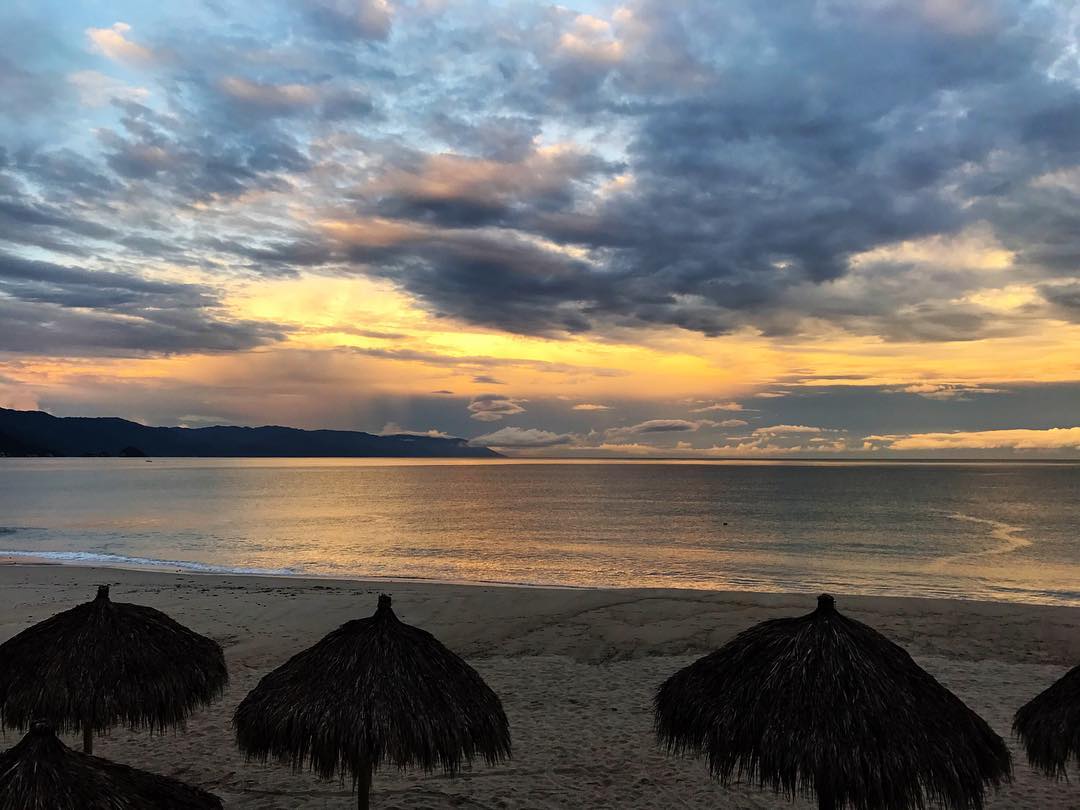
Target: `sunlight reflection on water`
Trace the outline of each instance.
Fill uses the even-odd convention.
[[[814,590],[1080,604],[1080,556],[1075,505],[1080,499],[1080,465],[949,465],[738,463],[566,463],[320,459],[13,459],[0,462],[0,556],[16,552],[72,561],[317,575],[395,577],[588,586],[647,586],[791,591]]]

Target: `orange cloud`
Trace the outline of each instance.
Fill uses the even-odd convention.
[[[1043,429],[1005,429],[1001,430],[922,433],[902,435],[867,436],[865,445],[866,449],[917,450],[993,449],[1038,450],[1080,449],[1080,427]]]
[[[90,43],[91,50],[115,61],[142,64],[153,62],[156,58],[151,50],[128,39],[125,35],[132,29],[129,24],[122,22],[116,22],[109,28],[88,28],[85,33]]]

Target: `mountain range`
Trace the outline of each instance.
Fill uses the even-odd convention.
[[[488,448],[471,446],[462,438],[406,434],[379,435],[356,431],[308,430],[277,426],[250,427],[220,426],[194,428],[180,427],[152,427],[116,417],[57,417],[42,411],[23,411],[0,408],[0,456],[150,456],[173,457],[328,457],[495,458],[501,455]]]

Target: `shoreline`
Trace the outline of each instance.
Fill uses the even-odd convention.
[[[260,569],[232,568],[186,561],[164,561],[144,564],[102,561],[99,555],[88,552],[7,552],[0,553],[0,568],[42,567],[158,574],[166,576],[221,577],[236,577],[275,580],[296,583],[316,583],[346,585],[412,584],[419,585],[517,589],[527,591],[541,590],[626,593],[631,592],[671,592],[689,594],[765,595],[799,597],[814,596],[821,592],[822,588],[737,588],[695,587],[691,585],[583,585],[560,583],[456,579],[390,575],[347,575],[289,571],[285,569]],[[838,587],[824,590],[858,599],[891,599],[964,604],[1059,608],[1080,610],[1080,604],[1060,600],[1027,601],[956,595],[921,595],[865,591]],[[46,556],[51,553],[63,556],[59,559]],[[93,559],[81,558],[82,554],[91,555]]]
[[[246,762],[233,743],[231,711],[263,675],[344,622],[372,614],[380,592],[390,592],[400,620],[427,630],[473,665],[500,696],[510,721],[515,753],[513,761],[493,768],[477,763],[453,780],[438,773],[379,771],[372,803],[385,810],[464,806],[530,810],[588,807],[592,810],[644,810],[656,807],[813,810],[805,801],[791,803],[743,784],[724,790],[711,781],[703,761],[669,756],[654,742],[651,698],[662,679],[762,620],[811,612],[815,594],[665,589],[579,589],[503,587],[499,585],[183,573],[70,565],[0,565],[0,640],[93,597],[98,584],[110,584],[114,601],[149,605],[221,643],[232,679],[223,700],[193,714],[186,730],[162,736],[116,728],[97,742],[98,753],[113,760],[183,779],[218,794],[231,810],[305,810],[356,805],[348,786],[277,765]],[[837,592],[838,610],[888,636],[988,722],[1011,745],[1016,771],[1015,781],[987,799],[986,810],[1076,808],[1076,784],[1047,780],[1030,770],[1010,734],[1012,712],[1080,661],[1080,608],[908,597],[852,596]],[[0,731],[0,748],[14,744],[21,734]]]
[[[363,575],[352,576],[310,573],[282,573],[271,571],[215,568],[211,570],[191,569],[166,565],[106,564],[96,560],[56,560],[8,552],[0,555],[0,569],[50,569],[100,572],[103,579],[110,571],[122,574],[142,574],[171,578],[189,577],[214,580],[238,578],[242,580],[265,581],[281,587],[315,588],[332,586],[376,588],[382,585],[399,585],[441,588],[494,589],[529,592],[547,591],[577,593],[658,596],[676,595],[688,598],[714,597],[729,598],[782,598],[788,600],[805,600],[810,612],[814,598],[823,590],[811,588],[799,589],[722,588],[669,585],[584,585],[393,576]],[[843,600],[912,602],[916,604],[970,606],[1075,611],[1080,629],[1080,605],[1057,602],[1029,602],[956,596],[938,596],[864,592],[835,587],[828,592]]]
[[[353,577],[305,572],[287,573],[283,571],[231,568],[178,561],[175,566],[168,562],[160,564],[108,564],[99,560],[51,559],[43,557],[38,553],[9,551],[0,554],[0,566],[23,567],[37,566],[155,573],[176,576],[235,577],[251,577],[289,581],[344,583],[398,583],[557,590],[584,591],[634,589],[639,586],[607,587],[583,585],[516,582],[511,581],[450,579],[399,576],[358,575]],[[57,552],[57,554],[78,554],[81,552]],[[699,590],[688,588],[676,590]],[[199,567],[185,568],[184,565]]]

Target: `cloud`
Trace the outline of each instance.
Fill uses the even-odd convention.
[[[583,365],[576,365],[519,357],[500,357],[488,355],[465,355],[445,354],[434,351],[417,349],[372,347],[349,347],[350,351],[378,358],[416,362],[442,368],[452,368],[470,371],[483,368],[511,368],[526,369],[551,374],[563,374],[578,373],[601,377],[612,377],[621,376],[625,373],[617,369]]]
[[[364,196],[371,199],[377,212],[382,216],[437,223],[451,228],[472,227],[514,220],[523,212],[552,212],[572,203],[580,184],[592,176],[610,173],[615,168],[598,157],[572,147],[533,148],[517,160],[484,159],[459,154],[405,155],[398,165],[392,165],[363,189]]]
[[[818,427],[801,425],[786,425],[782,424],[757,428],[751,434],[755,436],[766,437],[797,434],[818,434],[822,433],[822,428]]]
[[[342,39],[383,40],[389,35],[393,19],[394,9],[389,0],[302,0],[302,6],[308,19],[322,36],[331,39]]]
[[[1004,389],[975,385],[948,383],[915,383],[892,390],[899,393],[905,393],[916,394],[927,399],[944,400],[968,400],[972,395],[995,394],[1005,393]]]
[[[276,114],[293,112],[310,108],[320,101],[321,95],[317,89],[311,86],[298,83],[272,84],[250,81],[244,78],[235,76],[227,76],[221,80],[219,85],[222,92],[234,102],[251,108],[263,114]]]
[[[572,406],[572,410],[579,411],[606,411],[611,410],[611,406],[593,403],[579,403]]]
[[[395,160],[357,191],[370,213],[429,228],[379,251],[353,254],[357,261],[370,262],[432,308],[481,325],[529,334],[576,333],[619,325],[669,325],[716,336],[749,327],[770,335],[799,334],[838,327],[897,341],[945,341],[1008,333],[1019,325],[973,300],[956,302],[987,273],[1024,258],[1013,233],[1018,224],[999,193],[990,191],[991,157],[1005,150],[1013,156],[992,188],[1020,188],[1046,168],[1073,160],[1063,142],[1040,153],[1026,127],[1043,115],[1060,120],[1078,94],[1048,80],[1023,28],[1003,21],[960,29],[941,24],[942,18],[970,19],[972,15],[938,11],[909,15],[906,25],[894,25],[897,8],[866,8],[847,15],[778,14],[758,4],[737,4],[725,14],[748,25],[725,25],[709,3],[691,3],[677,25],[668,22],[655,2],[634,2],[609,19],[552,10],[536,40],[537,52],[562,50],[529,99],[540,108],[540,87],[565,96],[630,133],[620,161],[599,161],[578,148],[553,152],[535,149],[523,159],[499,161],[446,153]],[[711,52],[726,54],[716,65],[695,57],[693,33],[710,31]],[[659,69],[662,58],[688,67],[689,85]],[[618,102],[631,86],[640,94],[632,116],[624,116]],[[855,41],[872,69],[854,72],[849,55]],[[582,61],[607,62],[590,73],[609,82],[580,79]],[[812,88],[799,78],[807,62],[816,64]],[[907,81],[898,85],[890,65],[903,64]],[[940,256],[950,256],[951,277],[941,274]],[[562,73],[560,60],[573,57],[577,70]],[[616,176],[634,179],[613,191],[609,181]],[[764,51],[776,56],[764,63],[752,57]],[[659,87],[641,78],[665,76]],[[571,161],[587,168],[567,173]]]
[[[227,318],[214,291],[199,285],[149,279],[140,275],[91,270],[0,254],[0,350],[41,355],[135,355],[203,351],[237,351],[284,339],[284,331],[272,323]]]
[[[796,457],[846,453],[858,447],[853,447],[847,431],[800,425],[785,425],[781,424],[754,429],[750,434],[721,439],[703,453],[710,456],[729,457]]]
[[[523,400],[502,397],[501,395],[488,394],[475,397],[467,408],[471,419],[484,422],[499,421],[505,417],[525,413],[526,409],[520,404]]]
[[[81,70],[68,75],[67,80],[78,92],[81,103],[88,107],[103,107],[115,99],[143,102],[151,95],[146,88],[133,86],[122,81],[93,70]]]
[[[159,234],[129,236],[124,247],[159,254],[181,238],[169,212],[201,204],[203,227],[186,232],[185,259],[258,273],[351,272],[387,278],[437,316],[518,334],[549,336],[675,327],[715,337],[745,330],[776,338],[843,330],[893,341],[939,342],[1018,334],[1040,317],[1076,318],[1068,288],[1080,251],[1074,172],[1080,89],[1047,71],[1069,55],[1062,11],[1033,14],[1005,3],[991,10],[974,0],[813,4],[783,13],[765,4],[737,0],[722,10],[704,0],[689,1],[676,17],[658,0],[631,0],[608,14],[532,4],[468,9],[396,6],[385,0],[306,0],[295,7],[308,26],[284,38],[273,15],[243,28],[156,31],[144,22],[161,60],[122,22],[85,32],[92,50],[129,65],[156,64],[145,102],[94,71],[74,70],[76,89],[91,105],[112,97],[119,118],[91,122],[99,143],[85,155],[112,187],[58,206],[70,220],[122,220],[124,233],[153,220]],[[988,303],[1007,270],[1020,269],[1034,300],[1009,312]],[[43,74],[19,65],[17,106],[39,99]],[[393,37],[393,49],[353,43]],[[34,238],[63,248],[60,237],[35,233]],[[221,206],[228,199],[246,201],[245,212]],[[348,122],[356,115],[367,119],[361,132]],[[462,53],[450,71],[447,53]],[[27,189],[40,179],[24,171]]]
[[[490,375],[481,374],[479,375],[475,375],[472,379],[473,383],[484,384],[503,385],[506,383]]]
[[[1004,449],[1026,451],[1080,449],[1080,427],[1063,427],[1046,429],[1004,429],[996,430],[917,433],[905,435],[872,435],[865,438],[865,449],[879,449],[883,447],[892,450],[908,451],[913,450],[970,450]]]
[[[156,58],[151,50],[128,39],[127,35],[131,30],[131,26],[123,22],[116,22],[109,28],[88,28],[85,32],[90,44],[91,50],[101,54],[115,61],[125,62],[137,65],[151,63]]]
[[[717,423],[716,427],[726,428],[743,427],[748,425],[747,421],[740,419],[726,419]]]
[[[557,49],[561,54],[577,60],[602,64],[614,64],[622,60],[625,55],[622,43],[616,38],[612,24],[608,21],[588,14],[576,14],[568,27],[559,37]]]
[[[571,434],[560,434],[540,429],[512,427],[504,427],[492,433],[483,435],[470,440],[469,445],[499,448],[545,448],[571,444],[576,440]]]
[[[697,431],[700,427],[716,425],[716,423],[709,420],[700,420],[694,421],[679,419],[652,419],[631,426],[611,428],[606,431],[606,436],[610,438],[617,438],[640,435],[677,433]]]
[[[1065,319],[1080,324],[1080,281],[1067,281],[1062,283],[1041,286],[1040,291],[1045,300],[1052,305],[1056,314]]]
[[[716,403],[690,409],[692,413],[705,413],[721,411],[738,412],[745,410],[741,403],[733,402]]]
[[[436,438],[450,438],[448,433],[435,429],[430,429],[426,431],[416,431],[403,428],[396,422],[391,421],[384,424],[378,435],[398,435],[421,436]]]

